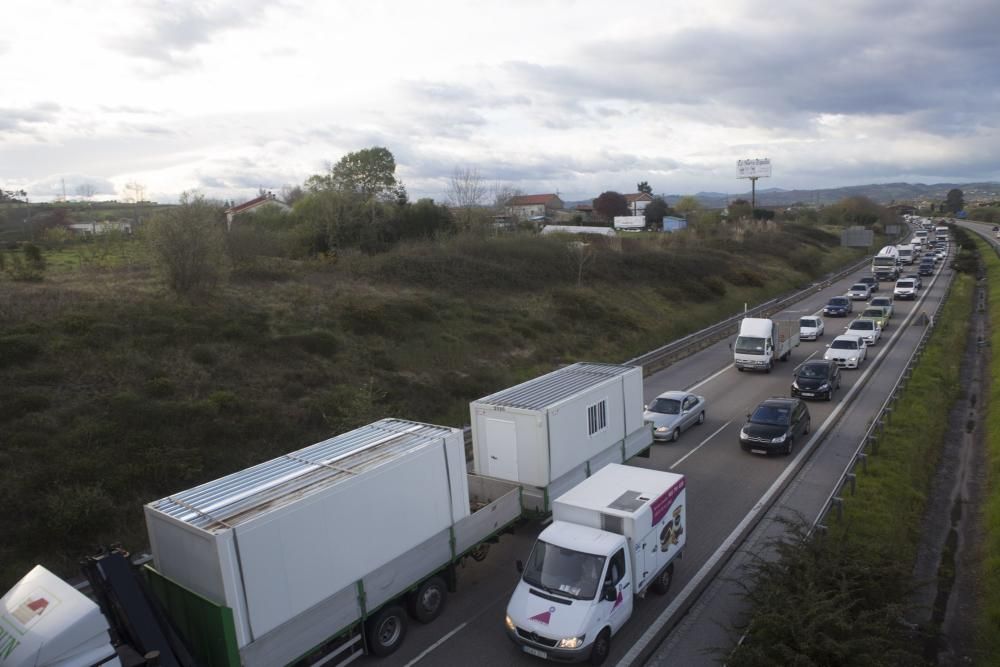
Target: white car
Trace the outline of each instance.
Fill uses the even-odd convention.
[[[799,322],[800,328],[800,340],[816,340],[823,335],[825,331],[824,326],[824,321],[822,317],[813,316],[801,317]]]
[[[894,297],[898,299],[908,299],[912,300],[916,298],[918,289],[916,282],[913,278],[903,278],[896,281],[894,291]]]
[[[871,296],[871,286],[865,283],[856,283],[848,290],[847,295],[851,300],[863,300],[867,301]]]
[[[876,344],[880,337],[881,333],[881,329],[877,323],[871,319],[865,319],[859,318],[850,323],[845,329],[845,333],[855,335],[863,339],[867,346],[872,346]]]
[[[866,357],[867,347],[863,339],[855,335],[845,335],[838,336],[827,346],[827,350],[824,355],[824,359],[835,361],[841,368],[859,368]]]

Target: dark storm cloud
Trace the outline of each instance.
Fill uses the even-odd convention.
[[[929,109],[960,107],[968,112],[993,114],[1000,81],[1000,39],[1000,13],[992,0],[969,3],[928,2],[917,6],[904,2],[820,4],[786,3],[784,8],[772,5],[753,22],[731,28],[702,28],[666,35],[652,31],[643,37],[593,43],[582,48],[573,65],[546,66],[534,63],[508,62],[504,68],[529,93],[544,91],[578,101],[615,99],[666,105],[700,117],[704,107],[730,108],[733,120],[751,111],[769,124],[785,120],[801,128],[804,116],[823,114],[869,115],[880,114],[904,115]]]

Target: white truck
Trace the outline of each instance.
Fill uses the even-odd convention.
[[[751,370],[762,370],[769,373],[773,367],[775,360],[787,361],[793,348],[798,347],[800,340],[800,330],[798,321],[775,320],[768,318],[746,318],[741,320],[738,336],[732,347],[734,354],[734,363],[738,371]]]
[[[897,247],[893,245],[883,246],[873,258],[871,271],[876,280],[883,281],[894,281],[898,278],[899,272],[899,253]]]
[[[592,363],[577,363],[472,402],[470,408],[473,445],[473,470],[477,474],[514,483],[522,488],[522,506],[546,515],[550,510],[550,499],[561,494],[609,463],[622,463],[649,448],[653,441],[652,427],[644,421],[642,367]]]
[[[37,600],[70,600],[70,595],[36,583],[45,576],[33,570],[6,598],[13,600],[0,613],[0,667],[41,667],[99,663],[49,660],[47,656],[100,655],[111,658],[106,664],[138,665],[153,650],[160,666],[259,667],[290,665],[346,664],[362,654],[388,655],[402,645],[408,618],[430,623],[443,609],[448,593],[457,587],[457,566],[468,556],[481,561],[490,545],[527,514],[551,512],[550,491],[567,489],[609,463],[623,460],[652,445],[652,426],[643,423],[642,368],[599,364],[576,364],[472,404],[474,443],[482,468],[502,476],[510,460],[500,460],[501,451],[518,456],[511,479],[468,473],[462,430],[396,419],[382,420],[145,505],[145,515],[153,562],[138,571],[121,552],[100,557],[86,569],[101,609],[81,602],[73,618],[61,617]]]
[[[553,522],[540,533],[526,564],[517,563],[521,576],[507,606],[505,621],[507,636],[529,655],[564,662],[587,660],[599,665],[609,654],[611,640],[632,614],[636,599],[644,596],[648,590],[665,595],[672,579],[675,559],[681,557],[686,541],[685,477],[677,474],[615,464],[609,465],[553,501]]]
[[[912,244],[903,244],[897,246],[898,252],[898,257],[900,264],[909,265],[913,264],[915,257],[915,250]]]

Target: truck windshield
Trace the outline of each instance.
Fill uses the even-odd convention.
[[[896,258],[891,256],[885,257],[878,257],[874,258],[873,262],[874,266],[879,267],[894,268],[896,265]]]
[[[595,597],[606,558],[552,545],[540,540],[535,545],[529,557],[523,576],[525,582],[548,592],[582,600],[590,600]]]
[[[649,411],[665,414],[675,415],[680,413],[680,403],[677,399],[658,398],[648,407]]]
[[[736,353],[751,354],[765,354],[765,338],[738,336],[735,343],[734,350]]]

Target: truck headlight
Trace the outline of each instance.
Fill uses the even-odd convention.
[[[772,444],[773,443],[779,443],[784,442],[786,438],[786,434],[783,434],[779,436],[771,439]]]
[[[561,639],[556,647],[564,649],[575,649],[582,646],[586,635],[580,635],[582,636]]]
[[[508,630],[512,632],[516,631],[516,627],[513,621],[509,615],[505,615],[505,624]]]

